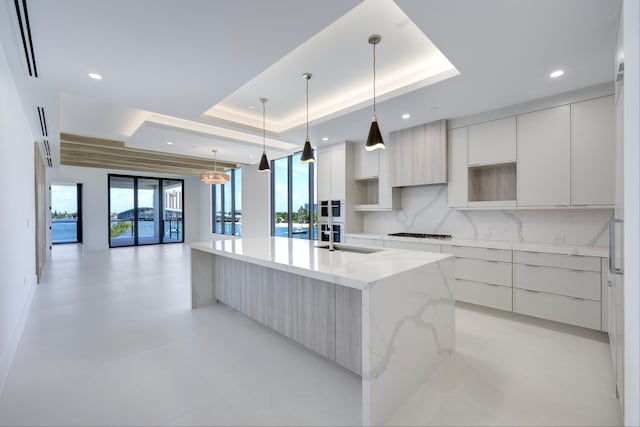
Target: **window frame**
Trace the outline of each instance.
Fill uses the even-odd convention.
[[[287,237],[292,239],[293,213],[292,209],[293,201],[293,158],[301,154],[301,152],[297,152],[287,156],[287,218],[288,230]],[[308,163],[308,192],[309,198],[308,202],[309,208],[309,230],[307,240],[318,240],[314,238],[315,230],[314,223],[315,195],[314,189],[315,163]],[[271,231],[271,236],[275,236],[276,211],[275,202],[275,162],[284,158],[274,159],[270,161],[271,170],[270,185],[270,191],[271,221],[270,225]]]
[[[241,236],[242,233],[236,233],[236,199],[236,173],[242,168],[236,168],[224,171],[230,175],[230,180],[224,184],[210,184],[211,190],[211,234],[217,234],[235,236]],[[226,229],[225,224],[228,222],[224,220],[226,202],[225,191],[226,185],[230,185],[231,207],[230,233],[226,233]],[[220,193],[220,211],[222,216],[220,228],[221,232],[217,232],[216,229],[217,195],[218,190]],[[242,192],[240,192],[240,197],[242,197]]]

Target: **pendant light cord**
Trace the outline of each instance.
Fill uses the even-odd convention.
[[[266,153],[266,128],[265,109],[265,101],[262,102],[263,106],[263,153]]]
[[[374,120],[376,116],[376,53],[375,55],[376,49],[376,44],[373,44],[373,100]]]
[[[309,106],[308,102],[309,96],[309,78],[311,77],[307,77],[306,80],[306,137],[308,141],[309,139],[309,131],[308,133],[309,125]]]

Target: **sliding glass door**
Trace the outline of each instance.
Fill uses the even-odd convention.
[[[181,242],[184,240],[183,233],[183,207],[182,202],[183,182],[180,180],[169,180],[165,179],[161,181],[164,194],[163,217],[164,230],[163,235],[163,242]]]
[[[113,176],[109,175],[109,225],[110,247],[125,246],[129,246],[137,244],[135,236],[136,236],[135,206],[136,202],[134,187],[135,182],[133,177],[117,176]]]
[[[110,247],[182,242],[184,241],[183,224],[183,180],[118,175],[109,174],[109,227]]]
[[[138,216],[137,220],[138,240],[139,245],[160,243],[160,206],[159,195],[160,179],[137,178],[137,210]]]

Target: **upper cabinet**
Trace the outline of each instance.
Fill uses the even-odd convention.
[[[517,206],[566,206],[570,204],[570,105],[556,107],[517,116]]]
[[[317,171],[317,200],[345,200],[346,194],[345,181],[346,183],[346,160],[347,152],[345,142],[322,150],[317,150],[317,161],[316,165]]]
[[[571,104],[571,127],[572,199],[572,205],[612,205],[614,201],[615,185],[614,181],[615,175],[614,167],[615,163],[615,132],[614,95]]]
[[[614,96],[610,95],[539,110],[505,118],[452,129],[448,132],[449,208],[490,208],[497,209],[520,208],[587,207],[613,207],[615,195],[615,126]]]
[[[379,176],[379,161],[382,150],[366,151],[364,146],[354,147],[354,179],[360,179],[358,180],[376,178]]]
[[[508,117],[501,119],[472,125],[468,127],[468,165],[471,166],[492,164],[514,162],[516,161],[516,117]]]
[[[448,132],[448,203],[449,207],[467,207],[467,186],[468,182],[467,167],[467,153],[468,127],[453,129]]]
[[[446,120],[439,121],[392,132],[388,146],[390,160],[391,186],[396,187],[447,183],[447,175]]]
[[[355,145],[353,151],[353,196],[354,210],[359,211],[385,211],[397,209],[399,205],[399,195],[396,189],[392,188],[389,181],[389,150],[366,151],[362,145]]]

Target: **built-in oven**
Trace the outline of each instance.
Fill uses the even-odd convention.
[[[333,217],[334,221],[342,222],[343,206],[343,202],[340,200],[321,200],[320,203],[320,218],[328,219],[330,215]]]
[[[328,242],[330,239],[329,224],[325,223],[320,223],[320,240]],[[342,236],[342,224],[338,224],[334,223],[333,226],[333,239],[334,243],[339,243],[343,240],[341,238]]]

